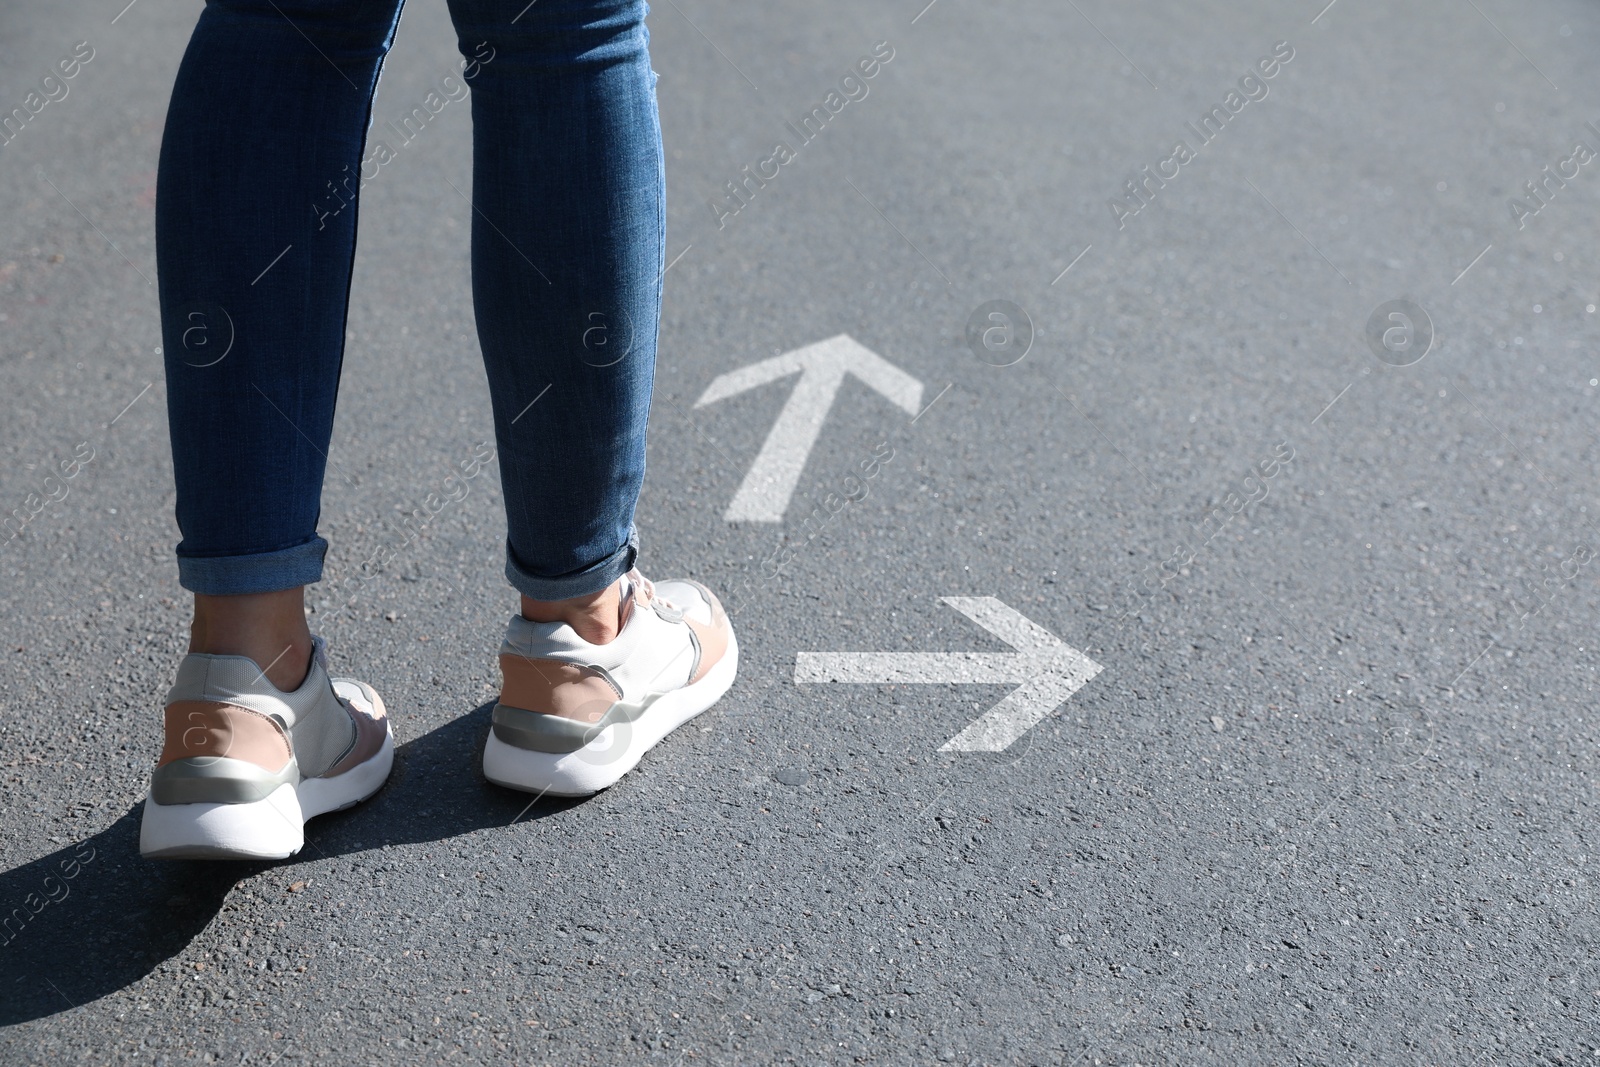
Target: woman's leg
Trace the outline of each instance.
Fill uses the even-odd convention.
[[[474,137],[472,264],[477,325],[491,389],[508,524],[507,577],[523,595],[524,613],[531,618],[566,619],[603,641],[616,633],[618,580],[632,568],[636,550],[633,515],[644,471],[646,422],[652,385],[660,302],[665,216],[661,146],[643,0],[451,0],[451,10],[471,84]]]
[[[399,0],[208,0],[179,70],[163,139],[157,194],[157,251],[178,516],[180,581],[196,598],[190,648],[166,697],[163,744],[141,817],[140,852],[153,858],[285,858],[303,847],[305,820],[364,800],[382,786],[392,767],[394,746],[382,700],[370,686],[347,679],[332,681],[305,625],[302,588],[319,578],[325,543],[315,533],[339,375],[356,226],[355,201],[363,142],[378,74],[398,17]]]
[[[473,274],[477,322],[489,376],[508,516],[508,577],[524,597],[500,650],[502,684],[482,765],[488,780],[539,795],[583,796],[613,784],[664,737],[714,704],[734,682],[738,653],[731,626],[714,595],[697,582],[652,583],[632,569],[636,548],[632,518],[641,483],[663,272],[664,215],[662,153],[642,0],[450,0],[464,55],[480,60],[473,84],[474,152]]]
[[[169,108],[159,163],[156,232],[170,431],[176,483],[180,582],[197,596],[191,651],[245,654],[261,663],[278,688],[293,688],[306,673],[311,644],[298,590],[319,579],[326,542],[315,533],[341,363],[356,230],[356,196],[373,92],[398,19],[401,0],[208,0],[183,58]]]

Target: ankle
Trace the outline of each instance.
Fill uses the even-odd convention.
[[[539,601],[524,595],[521,599],[521,615],[530,621],[543,623],[562,622],[570,626],[579,637],[591,644],[607,644],[616,638],[621,629],[621,610],[620,581],[596,593],[557,601]]]
[[[303,635],[270,635],[254,634],[235,640],[196,640],[192,636],[188,651],[216,655],[233,655],[246,657],[255,663],[266,680],[281,692],[292,692],[300,688],[309,674],[313,644],[308,632]]]
[[[244,656],[255,662],[267,681],[283,692],[297,690],[309,673],[313,642],[304,615],[302,587],[278,592],[237,596],[195,596],[195,611],[188,651],[207,654]]]

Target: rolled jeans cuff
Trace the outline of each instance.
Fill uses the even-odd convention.
[[[626,543],[618,550],[601,561],[581,570],[555,578],[537,577],[520,565],[508,539],[507,548],[506,578],[520,593],[534,600],[547,601],[563,600],[601,591],[615,582],[633,568],[638,554],[638,529],[632,528]]]
[[[182,587],[196,594],[222,596],[275,592],[315,583],[321,579],[328,542],[319,536],[303,544],[271,552],[231,556],[203,557],[178,556],[179,581]]]

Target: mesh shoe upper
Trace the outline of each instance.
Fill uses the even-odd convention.
[[[327,674],[324,645],[316,638],[308,675],[297,689],[288,693],[276,689],[253,660],[244,656],[188,653],[180,664],[175,683],[167,694],[166,745],[159,765],[194,756],[222,756],[250,761],[270,770],[278,770],[290,753],[296,759],[301,777],[317,777],[332,767],[355,745],[358,730],[349,710],[336,693]]]
[[[500,654],[504,685],[494,718],[496,735],[511,745],[541,751],[574,751],[605,726],[639,717],[656,697],[699,681],[728,650],[730,627],[717,599],[699,583],[678,580],[654,585],[635,572],[630,573],[624,597],[620,632],[612,642],[599,645],[586,642],[566,623],[536,623],[517,615],[511,619]]]

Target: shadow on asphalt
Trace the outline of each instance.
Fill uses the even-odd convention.
[[[379,795],[352,810],[320,817],[308,825],[306,846],[297,857],[279,862],[146,861],[137,854],[142,801],[103,832],[0,875],[0,1026],[56,1014],[128,987],[177,954],[216,917],[231,890],[243,880],[273,867],[395,845],[422,843],[554,815],[583,802],[569,799],[539,799],[489,784],[480,775],[479,758],[489,727],[492,701],[398,748],[394,773]]]

